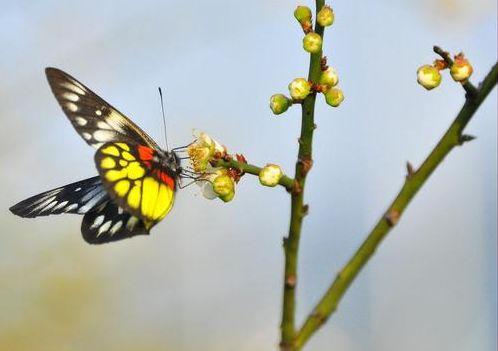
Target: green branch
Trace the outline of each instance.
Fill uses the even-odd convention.
[[[446,156],[457,146],[473,138],[462,134],[463,130],[486,97],[497,83],[498,75],[498,64],[495,64],[475,93],[469,94],[467,89],[467,98],[456,118],[442,138],[417,171],[408,163],[408,173],[404,184],[397,196],[363,243],[353,256],[337,275],[334,281],[310,314],[297,334],[294,349],[299,350],[336,309],[341,299],[354,279],[372,256],[379,245],[386,235],[398,221],[407,206],[432,173],[441,163]]]
[[[304,205],[304,193],[306,177],[308,172],[312,166],[312,148],[313,132],[315,128],[314,119],[314,111],[316,96],[315,92],[307,96],[302,102],[302,110],[301,131],[299,141],[299,147],[295,170],[295,190],[291,194],[291,214],[288,237],[284,238],[284,249],[285,259],[284,278],[283,301],[281,327],[281,339],[280,346],[282,350],[289,351],[297,350],[294,343],[296,333],[295,328],[295,297],[297,278],[297,267],[299,243],[303,219],[307,212],[307,206]],[[308,77],[308,81],[313,82],[318,82],[321,72],[321,65],[322,51],[314,54],[310,54],[310,61]],[[324,5],[324,0],[316,0],[316,15]],[[315,32],[323,37],[323,27],[315,23]]]
[[[228,160],[218,159],[213,161],[213,166],[218,167],[229,168],[233,168],[246,173],[258,176],[262,168],[254,165],[238,161],[234,159]],[[279,181],[279,185],[285,187],[288,191],[292,191],[294,184],[294,179],[287,176],[283,175]]]

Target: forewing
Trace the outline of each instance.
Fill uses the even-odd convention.
[[[151,161],[154,150],[148,147],[141,145],[121,143],[107,143],[97,150],[95,157],[96,165],[105,187],[113,200],[121,207],[143,221],[147,230],[165,217],[172,207],[174,201],[175,185],[175,180],[167,174],[153,167]]]
[[[18,203],[10,208],[11,212],[19,216],[27,218],[31,218],[39,216],[46,216],[51,214],[70,213],[85,214],[92,208],[109,198],[106,189],[105,189],[99,176],[90,178],[54,189],[42,193],[31,197]]]
[[[76,130],[87,143],[95,148],[99,148],[103,143],[110,142],[133,142],[149,146],[157,149],[157,145],[150,137],[128,118],[97,95],[81,83],[66,73],[58,69],[48,67],[46,71],[47,78],[52,91],[58,102]]]
[[[138,218],[124,211],[110,199],[88,211],[83,218],[81,229],[82,234],[85,241],[91,244],[102,244],[129,238],[138,235],[146,235],[150,232],[145,228],[145,223]]]

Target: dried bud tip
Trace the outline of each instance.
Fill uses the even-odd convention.
[[[436,59],[433,64],[434,67],[440,71],[445,69],[448,68],[448,65],[446,61],[441,59]]]
[[[441,82],[442,77],[438,69],[431,65],[422,65],[417,71],[417,82],[426,89],[430,90],[437,87]]]

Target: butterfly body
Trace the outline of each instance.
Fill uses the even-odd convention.
[[[95,155],[95,164],[99,174],[98,176],[51,190],[24,200],[9,209],[15,214],[27,218],[63,213],[74,213],[84,215],[81,230],[84,238],[88,243],[97,244],[119,240],[141,234],[148,234],[151,228],[166,216],[173,206],[177,183],[182,171],[179,158],[176,153],[161,149],[151,138],[129,119],[85,86],[69,75],[55,68],[47,68],[46,73],[49,84],[58,102],[75,129],[87,143],[97,149]]]

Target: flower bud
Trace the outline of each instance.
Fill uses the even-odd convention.
[[[235,187],[233,179],[227,174],[224,174],[217,176],[212,182],[213,187],[213,191],[221,197],[229,195],[232,192],[234,192],[234,187]]]
[[[323,71],[321,74],[319,81],[320,84],[325,85],[329,87],[334,87],[338,82],[338,78],[339,80],[337,73],[332,67],[328,67],[327,70]]]
[[[341,104],[344,99],[344,96],[342,90],[337,88],[331,88],[323,95],[325,95],[326,103],[331,106],[333,107],[337,107]]]
[[[224,196],[221,196],[219,197],[222,201],[226,203],[227,202],[231,202],[229,201],[233,200],[235,193],[235,191],[231,191],[231,192]]]
[[[303,39],[303,46],[304,50],[312,54],[320,52],[322,48],[322,37],[318,34],[313,32],[309,32],[311,33],[306,34]]]
[[[317,17],[317,23],[321,26],[326,27],[332,25],[334,21],[334,15],[333,10],[328,6],[326,5],[322,7],[322,9],[318,12]]]
[[[259,173],[259,180],[262,185],[272,187],[276,186],[279,182],[283,175],[283,172],[281,168],[277,165],[271,164],[267,164]]]
[[[306,6],[298,6],[294,12],[294,16],[297,20],[302,25],[306,23],[311,22],[312,16],[312,12],[310,8]]]
[[[438,69],[433,66],[429,65],[422,65],[417,71],[417,82],[425,88],[425,89],[430,90],[438,86],[441,82],[442,77]]]
[[[464,54],[460,54],[455,57],[453,64],[450,69],[450,73],[452,77],[455,81],[460,82],[467,80],[472,74],[473,72],[473,68],[469,61],[462,55]]]
[[[306,80],[307,79],[301,78],[296,78],[288,86],[291,97],[295,100],[302,100],[306,98],[310,93],[311,89],[311,83]]]
[[[282,94],[275,94],[271,96],[270,101],[270,107],[273,113],[276,115],[282,114],[284,112],[289,108],[292,103],[292,102],[289,98]]]

